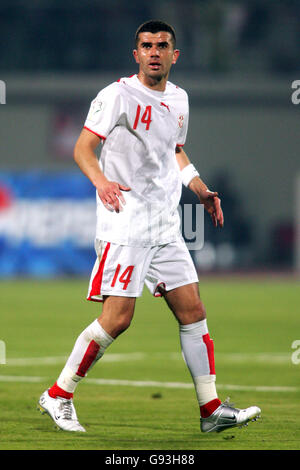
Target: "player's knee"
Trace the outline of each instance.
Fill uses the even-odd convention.
[[[178,319],[181,324],[189,324],[204,320],[206,317],[206,312],[205,307],[202,301],[200,300],[190,305],[186,310],[182,312],[178,315],[177,316]]]
[[[196,302],[191,310],[190,314],[191,320],[192,318],[194,323],[195,322],[203,320],[206,318],[206,311],[203,303],[200,299],[198,302]]]
[[[205,307],[202,301],[201,300],[196,304],[195,309],[195,314],[198,319],[197,321],[200,321],[205,319],[206,317],[206,312]]]
[[[132,318],[131,312],[126,312],[119,315],[117,321],[116,328],[118,332],[118,334],[120,334],[129,328]]]

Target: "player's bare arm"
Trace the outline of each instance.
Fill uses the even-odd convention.
[[[218,223],[222,228],[224,224],[224,219],[223,212],[221,208],[221,202],[217,192],[210,191],[207,186],[202,180],[199,176],[195,176],[190,182],[188,186],[198,197],[200,201],[211,216],[214,226],[217,227]],[[176,146],[176,158],[181,171],[191,163],[187,155],[182,147]]]
[[[95,187],[102,202],[108,210],[119,212],[122,208],[121,202],[124,206],[125,202],[124,196],[121,191],[130,191],[130,188],[115,182],[109,181],[100,169],[97,156],[95,152],[96,149],[100,143],[100,138],[96,135],[85,129],[83,129],[75,145],[74,152],[74,159],[83,173],[87,176]]]

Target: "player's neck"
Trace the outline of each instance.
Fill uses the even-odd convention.
[[[140,71],[137,75],[138,78],[143,85],[151,90],[163,92],[165,91],[168,78],[168,76],[163,77],[160,79],[158,79],[147,76]]]

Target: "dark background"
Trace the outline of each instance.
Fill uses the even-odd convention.
[[[91,101],[101,88],[123,76],[131,75],[137,71],[132,55],[135,31],[142,22],[151,19],[160,19],[173,24],[177,35],[177,46],[181,51],[180,59],[171,72],[169,79],[188,91],[190,102],[190,123],[186,151],[208,185],[220,193],[225,214],[225,228],[214,230],[206,218],[204,249],[193,255],[199,270],[300,270],[299,229],[300,201],[299,178],[300,170],[299,105],[292,103],[292,82],[300,79],[300,1],[250,0],[246,1],[156,0],[150,2],[110,0],[99,1],[55,0],[30,1],[2,0],[0,8],[0,79],[6,83],[6,104],[0,105],[0,174],[39,171],[47,174],[78,171],[72,159],[72,149],[85,119]],[[6,206],[5,189],[0,190],[0,216]],[[184,190],[182,203],[195,200]],[[0,247],[0,258],[7,248],[4,241]]]

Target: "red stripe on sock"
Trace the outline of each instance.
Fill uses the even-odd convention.
[[[214,399],[204,405],[200,406],[200,413],[202,418],[206,418],[210,416],[221,404],[221,401],[217,398],[215,399]]]
[[[215,375],[216,374],[215,369],[214,350],[214,345],[213,341],[210,337],[208,333],[202,336],[202,337],[207,349],[208,359],[209,363],[210,373],[211,375]]]
[[[73,398],[73,393],[71,393],[67,392],[58,386],[56,382],[55,383],[48,391],[49,396],[52,398],[57,398],[57,396],[64,398],[69,399]]]
[[[86,374],[91,365],[96,358],[97,355],[100,348],[100,345],[93,340],[89,343],[89,344],[82,360],[80,364],[76,373],[76,375],[78,375],[84,378]]]

